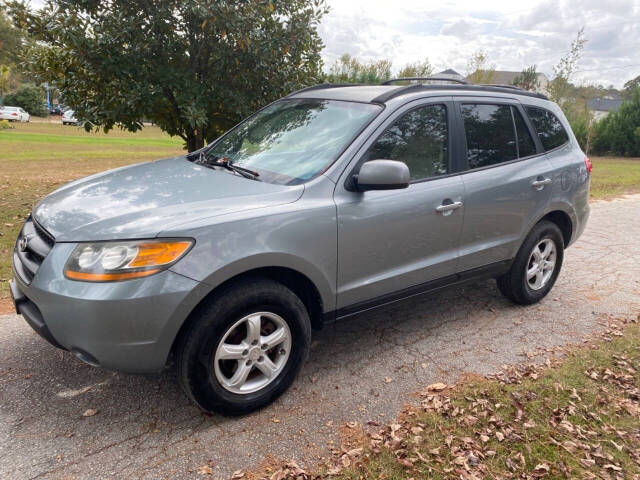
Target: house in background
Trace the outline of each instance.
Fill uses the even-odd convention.
[[[522,73],[519,71],[505,71],[497,70],[493,72],[491,84],[500,85],[512,85],[517,76]],[[538,86],[535,91],[539,93],[546,93],[547,86],[549,82],[548,77],[544,73],[538,72],[537,75],[538,82]]]
[[[452,69],[446,69],[446,70],[433,74],[434,77],[449,78],[453,80],[465,80],[464,76]]]
[[[595,120],[598,121],[605,117],[611,112],[615,112],[619,109],[623,102],[622,98],[603,97],[605,98],[597,98],[591,99],[587,101],[587,105],[588,109],[592,112]]]

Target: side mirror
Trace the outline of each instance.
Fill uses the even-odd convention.
[[[380,190],[403,189],[408,187],[410,180],[410,173],[406,164],[402,162],[391,160],[384,160],[380,159],[370,161],[363,163],[358,174],[354,175],[354,182],[359,191],[374,190]]]

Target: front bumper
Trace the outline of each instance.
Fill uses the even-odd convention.
[[[16,274],[10,286],[17,310],[34,330],[53,345],[70,351],[85,362],[114,370],[136,373],[145,373],[161,370],[165,365],[173,342],[181,326],[192,310],[208,292],[208,287],[193,280],[168,270],[149,277],[119,282],[105,283],[94,283],[74,281],[65,278],[63,274],[64,263],[76,244],[60,243],[55,245],[43,262],[29,285],[24,282]]]
[[[15,280],[11,280],[9,281],[11,295],[13,299],[15,307],[17,313],[22,315],[27,323],[31,326],[33,330],[52,345],[58,348],[65,349],[62,345],[57,342],[51,333],[46,324],[39,309],[33,302],[26,298],[20,289],[18,288]]]

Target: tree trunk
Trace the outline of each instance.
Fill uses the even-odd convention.
[[[204,147],[204,142],[203,133],[201,129],[194,129],[186,132],[186,141],[188,152],[190,153],[203,147]]]

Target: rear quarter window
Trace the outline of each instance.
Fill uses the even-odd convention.
[[[532,123],[545,150],[551,150],[563,145],[569,141],[569,136],[557,116],[550,111],[543,108],[527,106],[525,108]]]

